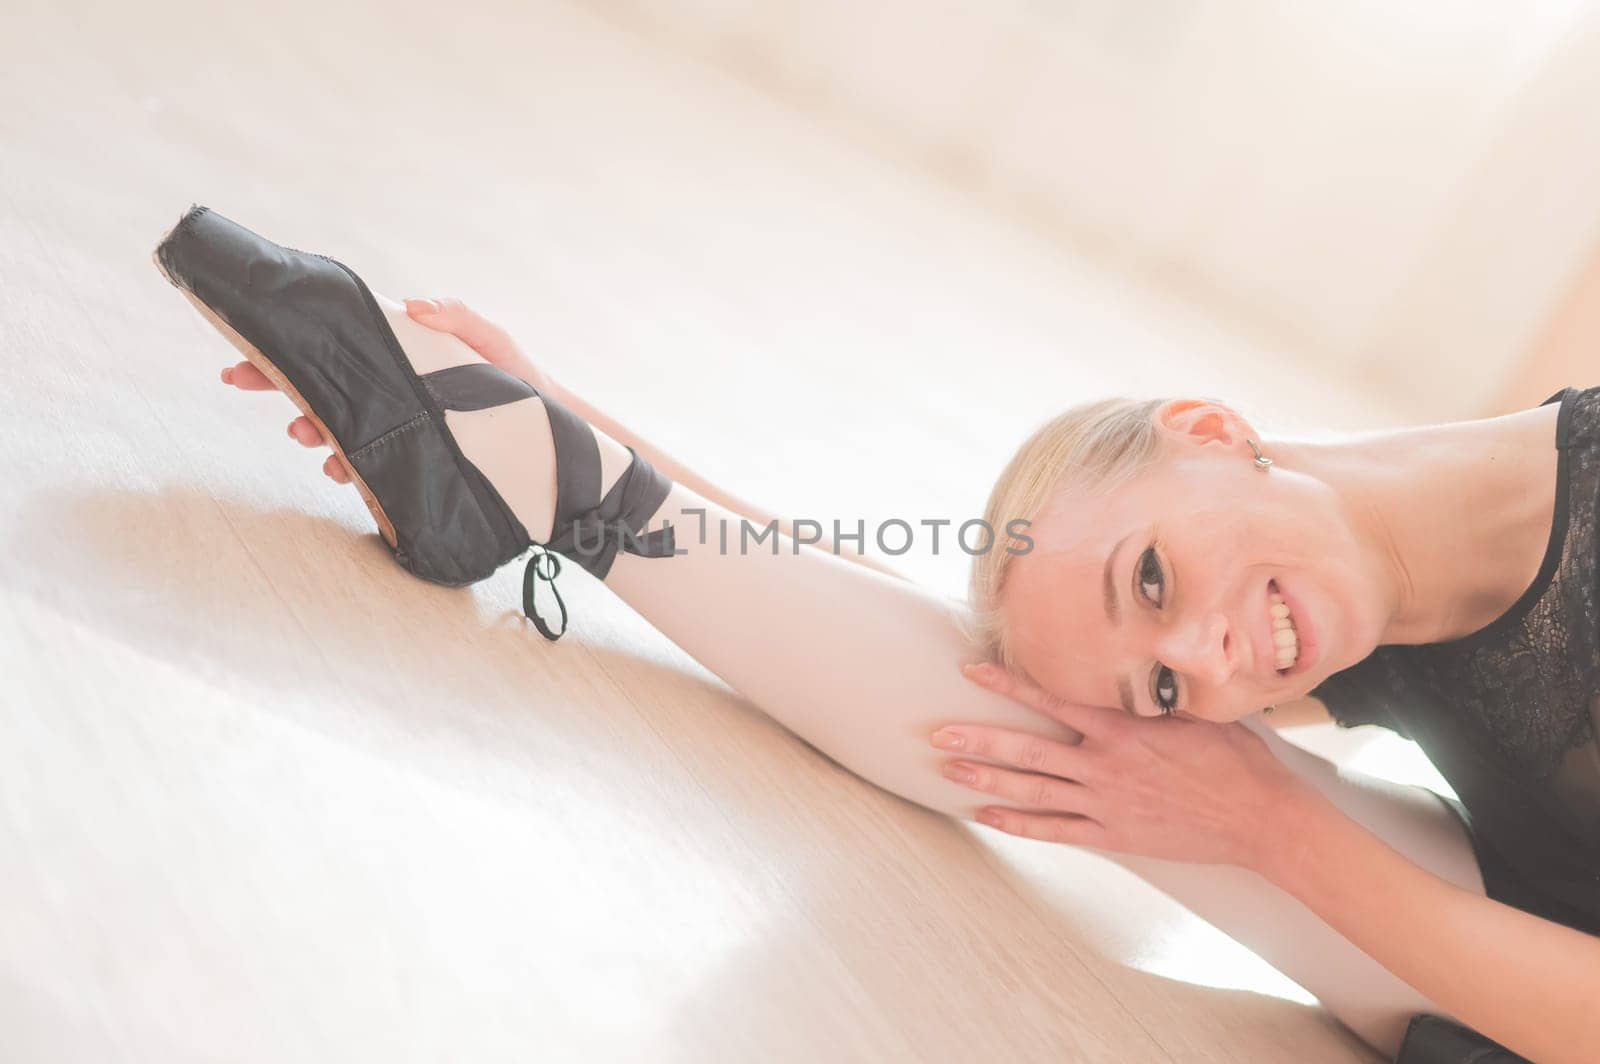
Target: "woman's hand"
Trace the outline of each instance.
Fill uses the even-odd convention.
[[[1076,745],[991,726],[951,724],[933,733],[933,746],[965,755],[943,766],[946,777],[1010,803],[982,808],[978,820],[1019,836],[1188,862],[1232,864],[1254,869],[1292,826],[1280,814],[1313,789],[1287,769],[1255,734],[1240,724],[1219,725],[1175,717],[1137,719],[1117,710],[1064,703],[991,663],[964,669],[968,679],[1063,723],[1083,736]]]
[[[453,335],[473,349],[484,360],[526,381],[544,395],[557,391],[554,381],[523,354],[509,334],[456,299],[427,300],[407,298],[405,305],[409,317],[421,325]],[[222,382],[244,391],[276,390],[273,382],[247,360],[221,371]],[[327,444],[317,427],[307,417],[299,416],[289,423],[287,435],[308,448]],[[348,469],[331,453],[322,465],[324,473],[338,483],[349,483]]]

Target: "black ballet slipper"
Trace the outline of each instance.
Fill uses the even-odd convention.
[[[156,265],[214,327],[260,370],[314,423],[347,468],[399,564],[422,579],[453,586],[475,583],[532,548],[524,575],[523,610],[548,640],[565,632],[567,613],[557,591],[561,628],[552,630],[539,615],[534,602],[537,581],[553,583],[561,568],[556,551],[603,580],[619,552],[662,558],[675,553],[671,527],[640,534],[670,492],[670,482],[636,453],[624,474],[602,499],[599,447],[586,422],[521,379],[483,362],[417,375],[369,288],[352,270],[331,258],[279,246],[203,206],[192,207],[154,251]],[[544,401],[554,438],[558,486],[554,531],[548,544],[535,544],[499,493],[461,451],[442,412],[485,409],[536,396]]]

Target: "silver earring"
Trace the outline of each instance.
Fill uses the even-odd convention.
[[[1263,472],[1267,472],[1273,464],[1272,459],[1264,456],[1260,449],[1254,441],[1247,439],[1246,441],[1254,454],[1254,465],[1257,470]]]

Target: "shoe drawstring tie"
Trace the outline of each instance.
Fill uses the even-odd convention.
[[[522,598],[524,614],[547,640],[556,642],[566,630],[568,621],[568,612],[555,582],[561,571],[561,562],[558,556],[538,545],[533,545],[532,554],[524,571]],[[539,581],[549,584],[560,615],[560,629],[553,631],[537,610],[536,592]]]
[[[523,613],[547,640],[556,641],[567,629],[568,611],[555,583],[562,569],[560,554],[603,581],[619,552],[649,558],[673,557],[676,553],[674,529],[669,522],[649,533],[640,532],[670,491],[670,482],[629,446],[632,462],[596,507],[562,521],[560,498],[557,506],[559,531],[544,545],[535,544],[523,575]],[[559,613],[560,629],[554,631],[537,610],[537,587],[541,582],[549,585]]]

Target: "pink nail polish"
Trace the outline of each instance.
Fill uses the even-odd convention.
[[[998,675],[996,669],[988,662],[968,666],[965,672],[968,678],[984,686],[992,685]]]
[[[958,732],[948,729],[941,729],[932,734],[931,741],[934,746],[944,749],[963,749],[967,743],[965,737]]]
[[[976,783],[977,774],[971,767],[959,762],[951,762],[942,767],[942,772],[946,777],[959,783],[968,784]]]

